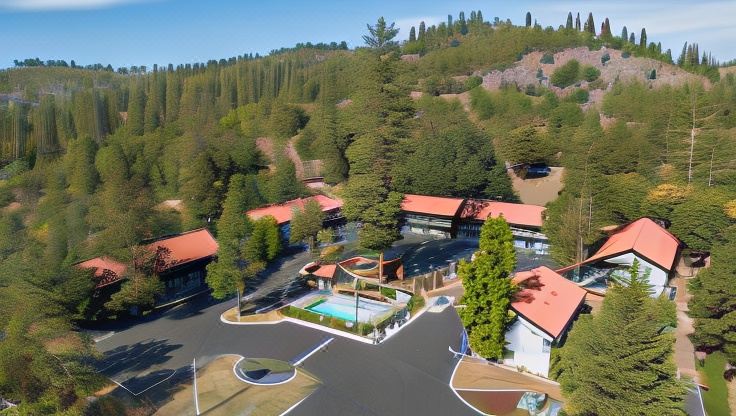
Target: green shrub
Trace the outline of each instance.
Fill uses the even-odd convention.
[[[605,53],[601,58],[601,63],[604,64],[609,61],[610,61],[610,55],[607,53]]]
[[[586,66],[582,68],[582,78],[589,82],[592,82],[599,78],[599,77],[601,73],[598,69],[592,66]]]
[[[540,63],[543,64],[553,64],[555,63],[554,56],[553,54],[549,53],[545,53],[540,60]]]
[[[622,58],[624,59],[628,59],[631,55],[632,54],[628,51],[624,51],[622,54]]]
[[[581,104],[585,103],[588,101],[589,97],[589,93],[587,90],[583,89],[576,89],[569,97],[570,100],[576,103]]]
[[[493,115],[494,111],[493,107],[492,98],[490,94],[486,91],[479,87],[474,88],[476,89],[471,90],[470,96],[471,100],[471,106],[481,120],[487,120]]]
[[[407,304],[407,308],[412,316],[422,308],[424,307],[425,302],[424,298],[420,295],[413,295],[410,300]]]
[[[575,82],[579,80],[580,70],[580,65],[578,61],[573,59],[555,70],[551,77],[552,84],[560,88],[564,88],[574,84]]]
[[[464,86],[466,91],[472,90],[472,89],[481,85],[483,80],[482,81],[482,77],[475,75],[473,75],[466,79]]]
[[[382,295],[394,300],[396,300],[396,289],[388,287],[382,286],[380,288],[380,292]]]
[[[657,76],[656,75],[656,69],[653,69],[647,73],[647,79],[651,80],[655,80]]]

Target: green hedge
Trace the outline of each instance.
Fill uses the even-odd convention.
[[[396,300],[396,289],[391,288],[382,286],[380,288],[380,293],[384,296],[394,300]]]
[[[323,315],[289,305],[281,310],[281,313],[286,316],[308,322],[320,325],[345,332],[358,334],[364,336],[370,334],[374,329],[373,325],[366,323],[358,323],[358,325],[351,328],[345,326],[347,321],[338,318],[325,316]]]

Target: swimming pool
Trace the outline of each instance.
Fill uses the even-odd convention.
[[[319,302],[304,308],[310,311],[326,316],[338,318],[347,321],[356,321],[356,306],[354,297],[342,295],[332,295]],[[360,299],[358,303],[357,312],[358,322],[369,323],[392,312],[394,307],[384,303]]]

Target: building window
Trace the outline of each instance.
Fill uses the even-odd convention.
[[[545,353],[549,353],[551,348],[551,342],[545,339],[543,341],[543,352]]]

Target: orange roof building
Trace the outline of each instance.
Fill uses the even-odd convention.
[[[258,208],[247,211],[247,214],[251,219],[256,220],[266,216],[270,216],[274,217],[279,225],[283,225],[288,224],[291,220],[295,210],[303,210],[306,203],[311,200],[317,201],[320,205],[324,213],[336,213],[340,211],[343,205],[342,201],[338,199],[333,199],[323,195],[316,195],[305,198],[300,198],[288,201],[281,204],[276,204]]]
[[[544,266],[528,271],[515,274],[514,281],[520,288],[510,308],[516,313],[517,317],[506,333],[507,350],[511,353],[504,358],[504,364],[516,367],[522,367],[532,373],[547,377],[549,372],[551,347],[562,341],[584,302],[587,292],[554,271]]]
[[[167,291],[182,289],[190,289],[204,285],[204,266],[217,254],[218,244],[210,232],[206,229],[197,229],[191,231],[171,236],[167,236],[148,243],[143,246],[154,252],[162,250],[166,253],[160,273],[167,282]],[[99,289],[120,281],[127,277],[127,266],[123,263],[104,256],[77,263],[77,267],[85,269],[93,269],[96,282],[95,288]]]
[[[642,218],[613,230],[613,234],[607,239],[597,252],[582,262],[557,270],[564,276],[590,291],[599,294],[604,294],[611,280],[617,280],[625,283],[628,276],[628,271],[635,260],[639,262],[640,275],[648,274],[653,296],[658,296],[665,290],[670,275],[676,264],[681,244],[679,240],[656,222],[648,218]]]
[[[418,214],[423,214],[447,217],[454,217],[458,215],[464,203],[464,199],[458,198],[443,197],[409,194],[405,194],[401,207],[402,211]]]
[[[543,216],[546,208],[541,206],[494,201],[469,199],[466,203],[462,215],[463,219],[480,221],[484,221],[490,217],[495,218],[502,216],[512,226],[536,230],[541,229],[543,222]]]
[[[545,266],[530,271],[517,273],[513,280],[521,288],[511,306],[516,313],[555,339],[559,338],[571,322],[586,296],[586,291]]]

